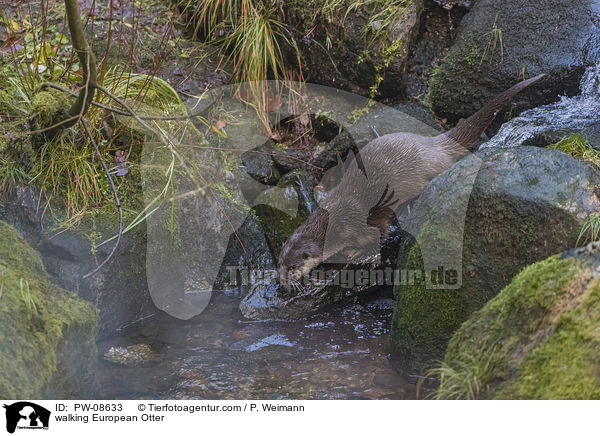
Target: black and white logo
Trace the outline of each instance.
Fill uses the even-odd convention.
[[[14,433],[16,429],[48,429],[51,412],[48,410],[34,403],[22,401],[24,402],[17,402],[11,405],[2,405],[6,410],[6,429],[10,434]]]

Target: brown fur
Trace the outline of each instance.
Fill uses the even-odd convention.
[[[397,133],[381,136],[368,143],[360,152],[363,165],[357,165],[357,158],[350,166],[337,186],[330,191],[319,207],[294,233],[284,244],[279,259],[279,281],[286,286],[308,273],[320,263],[335,255],[343,253],[350,257],[372,238],[364,228],[365,224],[379,230],[383,236],[393,220],[394,212],[392,206],[401,204],[419,195],[431,180],[467,153],[496,115],[498,111],[518,93],[544,76],[540,75],[531,79],[521,82],[499,95],[476,113],[449,131],[434,137],[425,137],[409,133]],[[331,232],[341,237],[330,238]]]

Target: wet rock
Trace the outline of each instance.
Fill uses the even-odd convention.
[[[165,202],[146,220],[148,239],[147,250],[146,275],[153,302],[158,308],[179,319],[188,319],[202,313],[209,303],[213,292],[222,291],[233,293],[242,291],[237,282],[232,283],[240,268],[273,269],[273,261],[255,213],[244,195],[245,188],[269,190],[276,189],[259,183],[243,170],[236,155],[214,147],[204,149],[182,151],[183,158],[197,163],[201,169],[182,168],[172,182],[177,192],[188,193],[175,202]],[[173,155],[167,150],[158,148],[146,147],[142,159],[142,176],[145,180],[143,193],[146,204],[151,204],[169,182],[166,170],[171,164]],[[233,141],[241,137],[248,141],[252,134],[256,142],[263,143],[260,126],[256,125],[245,126],[248,130],[238,134],[228,131]],[[281,198],[281,191],[274,190],[273,199]],[[258,202],[262,204],[271,200],[261,198]]]
[[[400,253],[401,269],[407,271],[431,272],[442,266],[446,271],[453,270],[460,281],[445,280],[441,285],[439,280],[405,282],[395,288],[396,305],[392,327],[393,354],[394,362],[400,370],[408,374],[418,374],[432,361],[441,359],[451,335],[469,316],[497,294],[523,267],[574,246],[584,221],[589,214],[600,210],[600,202],[597,192],[600,176],[597,170],[561,152],[533,147],[499,150],[485,150],[462,160],[432,181],[412,207],[410,214],[401,217],[402,227],[417,238],[418,244],[405,243]]]
[[[278,169],[283,173],[285,173],[296,170],[305,170],[307,166],[306,163],[308,155],[301,149],[282,146],[279,146],[272,141],[269,141],[269,143],[265,148],[270,154]]]
[[[550,77],[539,87],[529,89],[517,96],[510,111],[513,115],[524,109],[556,101],[559,95],[574,95],[579,93],[579,83],[586,66],[592,65],[595,61],[586,56],[586,44],[598,30],[594,22],[598,13],[592,11],[592,0],[545,0],[541,2],[533,2],[526,0],[512,0],[507,3],[500,3],[493,0],[479,0],[461,20],[455,42],[440,65],[433,73],[429,82],[430,88],[425,101],[438,116],[456,122],[473,114],[486,102],[518,81],[519,77],[547,73]]]
[[[472,0],[434,0],[432,1],[445,9],[451,9],[457,7],[468,9],[470,8],[472,4]]]
[[[456,371],[457,377],[469,382],[473,378],[465,373],[465,368],[483,368],[478,374],[478,398],[509,399],[600,399],[598,379],[600,358],[597,327],[600,320],[598,274],[600,270],[600,257],[597,244],[561,254],[527,267],[492,300],[467,320],[450,340],[444,360],[446,366]],[[466,390],[458,390],[451,396],[442,386],[438,394],[441,398],[468,397]]]
[[[104,353],[103,358],[108,361],[126,366],[141,366],[150,362],[156,358],[155,354],[148,344],[137,344],[125,347],[111,347],[108,351]]]
[[[379,256],[355,260],[353,264],[343,265],[340,273],[340,268],[330,267],[330,270],[334,276],[330,279],[321,279],[316,275],[313,280],[308,280],[299,291],[293,291],[283,288],[279,283],[272,280],[256,281],[249,293],[240,304],[240,310],[246,318],[257,320],[270,319],[277,319],[288,320],[299,319],[315,313],[331,305],[365,293],[377,286],[376,282],[369,280],[376,275],[369,277],[368,272],[374,271],[378,268],[384,269]],[[367,272],[366,278],[360,282],[354,279],[360,274]]]
[[[586,128],[583,133],[584,136],[593,148],[600,150],[600,121]]]
[[[249,283],[245,283],[241,276],[241,271],[246,271],[250,268],[261,270],[272,270],[274,267],[274,260],[269,250],[263,229],[259,221],[255,215],[247,216],[243,223],[237,231],[237,237],[230,238],[222,263],[220,270],[214,285],[214,289],[218,291],[223,291],[232,296],[236,296],[247,293],[249,289]],[[234,268],[236,270],[235,279],[231,272]],[[238,236],[243,243],[243,248],[240,244],[237,238]]]
[[[245,171],[252,177],[259,182],[267,185],[276,184],[280,177],[279,171],[270,153],[267,149],[261,148],[262,149],[249,151],[241,155],[241,161]]]
[[[344,131],[325,146],[321,150],[317,150],[317,156],[314,161],[314,165],[323,170],[327,170],[333,167],[340,162],[340,159],[345,159],[345,158],[351,150],[358,150],[356,141],[349,133]]]
[[[284,243],[298,226],[317,208],[317,200],[313,194],[316,183],[314,176],[307,172],[303,171],[294,171],[282,176],[276,187],[283,190],[284,194],[292,199],[297,199],[298,203],[298,207],[293,216],[289,214],[285,211],[272,205],[264,204],[259,204],[253,208],[261,224],[269,248],[274,257],[277,258]],[[261,202],[260,196],[254,201]]]

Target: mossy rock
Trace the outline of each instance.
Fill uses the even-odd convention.
[[[100,310],[99,338],[111,337],[125,326],[157,312],[150,298],[146,281],[146,230],[144,222],[123,235],[112,260],[95,274],[87,278],[82,277],[92,271],[108,256],[115,242],[111,241],[97,248],[93,246],[119,234],[119,218],[116,208],[105,207],[94,211],[75,224],[65,229],[61,224],[66,218],[66,210],[61,207],[60,199],[54,199],[52,213],[42,213],[47,204],[45,200],[38,204],[40,194],[38,189],[28,186],[19,186],[10,198],[0,202],[0,218],[15,227],[28,243],[38,251],[48,272],[62,288],[75,292],[80,297],[92,303]],[[131,222],[132,216],[125,215],[124,224]]]
[[[579,93],[580,79],[586,68],[598,61],[590,50],[596,29],[594,22],[597,18],[590,0],[544,0],[537,2],[526,0],[511,0],[503,2],[492,0],[478,0],[463,18],[459,26],[455,42],[438,67],[434,69],[430,78],[426,103],[438,116],[455,122],[472,114],[493,97],[516,83],[520,77],[546,73],[550,76],[544,83],[544,88],[537,87],[527,90],[515,97],[511,111],[513,115],[524,109],[551,102],[561,95],[574,95]]]
[[[372,92],[372,87],[383,96],[396,96],[404,90],[407,68],[411,49],[418,35],[421,15],[424,9],[424,0],[411,0],[396,2],[381,0],[361,3],[350,0],[338,3],[334,10],[327,9],[318,1],[309,6],[306,1],[296,1],[284,2],[290,27],[297,29],[299,34],[310,35],[297,41],[302,56],[304,75],[312,82],[343,89],[368,97]]]
[[[557,255],[526,268],[492,300],[463,324],[450,341],[444,361],[444,366],[452,372],[456,380],[468,381],[473,367],[486,368],[479,372],[479,398],[512,399],[600,399],[600,334],[598,330],[600,319],[600,281],[598,274],[600,255],[592,245],[584,248]],[[442,384],[438,392],[440,398],[448,398],[448,384]],[[464,390],[465,382],[455,384],[455,394]]]
[[[38,91],[31,99],[30,113],[38,129],[47,128],[59,122],[69,118],[67,100],[64,95],[60,91],[52,89],[42,91]]]
[[[270,205],[266,204],[258,204],[254,209],[263,229],[270,250],[274,257],[277,258],[285,241],[291,236],[295,229],[301,225],[312,211],[317,208],[317,202],[313,195],[313,190],[316,184],[315,178],[305,171],[293,171],[283,176],[277,185],[283,191],[285,195],[299,200],[297,212],[295,216],[290,216],[285,212]]]
[[[482,151],[458,163],[432,181],[412,208],[409,216],[401,218],[403,227],[417,238],[418,244],[405,243],[399,256],[401,269],[422,271],[443,266],[446,270],[455,269],[460,279],[457,287],[432,288],[422,281],[398,285],[395,289],[396,306],[392,323],[393,362],[401,371],[411,374],[420,374],[434,361],[442,359],[451,336],[469,316],[497,294],[523,267],[575,246],[583,221],[600,207],[596,191],[600,183],[600,176],[595,169],[559,151],[530,147],[521,147],[515,149]],[[456,200],[466,198],[465,203]]]
[[[88,398],[94,396],[94,366],[97,358],[96,339],[98,319],[98,311],[93,305],[62,289],[53,283],[46,271],[38,253],[30,247],[12,226],[0,220],[0,398],[6,399],[50,397],[55,398]]]

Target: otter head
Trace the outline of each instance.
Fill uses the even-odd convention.
[[[360,219],[355,212],[356,208],[352,209],[340,208],[335,207],[327,210],[320,207],[292,234],[284,244],[278,260],[279,267],[278,274],[279,283],[288,288],[297,286],[301,277],[308,274],[321,263],[325,261],[336,263],[350,260],[369,240],[366,233],[356,231]],[[345,213],[339,213],[338,209],[342,209]]]
[[[297,283],[303,275],[307,274],[323,260],[323,248],[328,221],[328,214],[324,209],[319,208],[292,234],[284,244],[278,260],[279,267],[278,274],[279,281],[284,287],[289,287]]]

